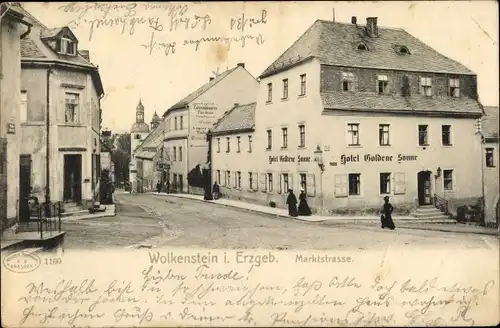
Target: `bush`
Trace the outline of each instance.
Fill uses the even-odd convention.
[[[275,208],[276,208],[276,203],[274,201],[270,201],[269,204],[270,207]]]

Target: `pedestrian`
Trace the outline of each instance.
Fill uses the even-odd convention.
[[[161,192],[161,188],[162,186],[160,181],[158,181],[156,186],[158,194],[159,193]]]
[[[392,214],[394,209],[390,202],[389,201],[389,196],[385,196],[384,199],[384,203],[381,209],[381,226],[383,230],[386,226],[387,227],[392,230],[396,229],[395,228],[395,225],[392,218]]]
[[[289,215],[293,217],[297,217],[298,216],[297,207],[297,199],[295,195],[294,194],[292,189],[288,189],[288,192],[289,194],[286,202],[288,206]]]
[[[307,196],[305,192],[304,188],[301,188],[301,192],[299,196],[299,200],[298,213],[300,216],[310,216],[312,213],[310,207],[308,206],[307,199],[306,201]]]
[[[215,200],[219,199],[220,195],[220,190],[219,186],[216,181],[215,181],[213,185],[212,190],[213,199]]]

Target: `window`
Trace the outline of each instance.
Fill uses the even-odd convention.
[[[428,96],[432,96],[432,79],[428,77],[421,77],[420,84],[420,93],[423,95]]]
[[[358,45],[357,48],[359,50],[367,50],[367,48],[365,44],[362,43]]]
[[[355,77],[353,73],[342,73],[342,90],[347,92],[348,91],[352,92],[353,90],[354,92],[355,81]]]
[[[272,83],[268,83],[267,88],[268,86],[268,97],[267,102],[272,102]]]
[[[248,173],[249,189],[252,190],[253,188],[254,181],[253,180],[253,176],[252,172],[248,172]]]
[[[248,152],[252,152],[252,136],[249,135],[248,138]]]
[[[306,74],[302,74],[301,76],[300,74],[300,96],[304,96],[306,93]]]
[[[60,38],[56,40],[56,52],[64,54],[75,55],[76,55],[76,45],[71,39],[65,38]]]
[[[387,93],[388,89],[388,79],[386,75],[378,75],[377,84],[378,82],[378,93],[380,94]]]
[[[220,153],[220,138],[217,138],[217,153]]]
[[[179,120],[180,118],[180,130],[183,130],[183,116],[180,116]]]
[[[418,135],[419,141],[419,145],[422,146],[427,146],[428,144],[428,125],[419,125],[418,128],[419,137]]]
[[[240,150],[240,147],[241,143],[240,136],[237,136],[237,151],[239,154]]]
[[[28,96],[27,91],[23,90],[22,92],[21,90],[21,102],[20,117],[20,121],[23,122],[27,121],[28,104],[28,100],[27,98]]]
[[[390,194],[391,190],[391,185],[390,187],[391,179],[391,174],[389,173],[380,173],[380,194]]]
[[[173,149],[173,161],[176,161],[177,159],[177,147],[174,146]]]
[[[65,122],[70,123],[76,123],[77,121],[79,102],[79,94],[71,93],[66,93],[65,106]]]
[[[299,147],[305,147],[305,126],[303,125],[299,125],[299,132],[300,138],[299,143],[300,141]]]
[[[386,124],[379,124],[379,145],[382,146],[388,146],[390,145],[389,140],[389,131],[390,125]]]
[[[350,174],[348,175],[349,183],[349,195],[360,195],[360,174],[356,174]]]
[[[266,149],[270,150],[272,147],[272,130],[268,130],[266,131],[267,133],[267,147]]]
[[[451,125],[442,125],[442,145],[446,146],[450,146],[452,145],[451,140]]]
[[[290,189],[289,184],[289,177],[288,173],[282,173],[282,187],[283,185],[282,192],[284,193],[288,192],[288,189]]]
[[[359,145],[360,145],[359,140],[359,124],[348,124],[348,141],[350,146]]]
[[[282,149],[287,148],[287,140],[288,142],[287,135],[288,137],[287,132],[287,128],[282,128]]]
[[[444,190],[453,190],[453,170],[444,170],[443,172],[443,176]]]
[[[267,188],[268,192],[272,192],[273,190],[273,174],[271,173],[267,173],[267,183],[268,187]]]
[[[305,173],[301,173],[299,174],[300,180],[300,187],[303,188],[307,195],[307,175]]]
[[[494,149],[492,148],[486,148],[486,166],[489,167],[495,167],[494,158]]]
[[[282,99],[287,99],[288,97],[288,79],[283,79],[283,95]]]
[[[174,119],[174,130],[177,130],[178,128],[178,119],[176,116]]]
[[[140,134],[136,134],[135,137],[135,139],[140,140],[138,139],[142,139],[141,138]]]
[[[449,96],[454,97],[460,97],[460,80],[456,78],[452,79],[449,79]]]
[[[230,138],[228,137],[226,137],[226,141],[227,143],[226,148],[226,152],[229,153],[230,151]]]
[[[242,172],[238,171],[236,173],[236,188],[240,189],[241,187],[241,173]]]
[[[179,161],[182,161],[182,155],[183,155],[182,151],[182,147],[180,145],[179,147]]]
[[[227,187],[230,187],[231,175],[230,171],[226,171],[226,175],[225,184]]]
[[[218,184],[221,184],[221,181],[220,170],[217,170],[216,177]]]

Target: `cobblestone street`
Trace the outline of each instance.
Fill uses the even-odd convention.
[[[149,194],[117,194],[117,213],[115,217],[88,219],[64,223],[64,229],[67,233],[65,239],[65,249],[100,249],[114,247],[125,247],[140,244],[146,244],[155,247],[163,246],[184,247],[233,248],[307,249],[357,250],[419,247],[440,248],[449,247],[455,250],[474,248],[494,249],[499,246],[497,237],[434,231],[428,231],[409,229],[383,230],[377,225],[338,225],[303,222],[257,214],[247,211],[230,208],[219,205],[166,196],[157,196]]]

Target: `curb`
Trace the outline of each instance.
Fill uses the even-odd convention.
[[[430,231],[449,232],[453,233],[470,234],[483,235],[498,236],[498,233],[494,232],[476,231],[457,231],[449,229],[440,228],[436,229],[431,229],[424,227],[412,227],[404,226],[399,228],[403,229],[420,230]]]

